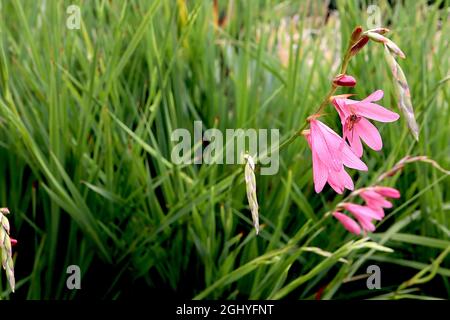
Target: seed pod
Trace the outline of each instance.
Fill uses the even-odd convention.
[[[6,208],[0,208],[0,246],[2,265],[6,273],[7,278],[9,282],[12,292],[14,292],[15,288],[14,268],[14,264],[12,256],[12,242],[9,236],[10,226],[9,222],[5,214],[9,214],[9,210]]]
[[[1,219],[1,223],[3,227],[9,235],[10,229],[10,225],[8,220],[5,215]]]
[[[382,26],[381,28],[377,28],[368,30],[367,32],[371,32],[380,34],[382,35],[389,32],[390,30],[387,28],[383,28]]]
[[[247,154],[244,157],[246,160],[245,170],[244,171],[247,197],[252,216],[253,224],[255,228],[257,234],[259,234],[260,227],[259,226],[259,207],[257,199],[256,190],[256,180],[254,172],[255,168],[255,165],[253,157]]]
[[[414,111],[411,100],[410,94],[410,90],[405,76],[400,66],[395,59],[390,49],[386,43],[385,46],[385,57],[388,64],[391,70],[392,76],[393,76],[395,92],[397,97],[399,109],[401,110],[403,114],[406,119],[409,130],[412,135],[417,142],[419,139],[419,130],[418,125],[416,121]]]
[[[397,45],[391,40],[378,33],[368,31],[368,32],[364,33],[372,40],[381,43],[385,44],[386,47],[392,52],[396,55],[404,59],[405,55]]]

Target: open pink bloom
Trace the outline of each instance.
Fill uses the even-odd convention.
[[[334,217],[339,220],[344,227],[346,229],[350,232],[354,234],[358,235],[361,233],[361,229],[357,222],[356,222],[351,218],[346,215],[337,211],[333,213],[333,215]]]
[[[380,100],[383,96],[383,90],[377,90],[361,101],[344,98],[336,98],[332,100],[335,107],[339,114],[343,128],[343,138],[348,141],[352,149],[359,158],[363,155],[363,148],[361,138],[372,150],[379,151],[382,147],[382,139],[377,129],[368,119],[384,122],[391,122],[395,121],[400,117],[397,113],[390,111],[379,105],[371,102]]]
[[[359,194],[365,201],[367,206],[375,211],[379,212],[382,217],[384,217],[384,212],[383,208],[392,208],[392,203],[385,199],[385,197],[394,198],[399,198],[400,196],[399,191],[393,188],[375,186],[377,187],[371,187],[363,189]]]
[[[344,166],[355,169],[366,171],[367,167],[353,152],[344,140],[326,125],[313,118],[309,120],[310,124],[310,130],[305,135],[312,151],[313,173],[315,192],[320,193],[327,182],[337,193],[342,194],[345,188],[350,190],[354,189],[353,181],[344,168]]]

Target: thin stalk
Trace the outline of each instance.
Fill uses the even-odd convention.
[[[278,152],[285,148],[295,141],[297,137],[302,135],[303,130],[308,126],[308,117],[301,127],[292,135],[288,138],[276,148],[270,151],[272,152]],[[337,86],[331,81],[331,87],[323,100],[317,109],[313,114],[317,117],[320,117],[323,110],[328,104],[331,98],[337,90]],[[355,42],[353,39],[350,39],[346,52],[342,60],[340,68],[340,74],[345,74],[347,70],[349,62],[353,56],[351,49]],[[260,159],[256,159],[257,162],[259,162],[267,156],[266,152]]]

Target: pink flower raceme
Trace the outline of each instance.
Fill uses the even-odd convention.
[[[354,186],[351,178],[345,170],[344,166],[360,170],[366,171],[367,167],[352,151],[345,141],[331,129],[313,116],[309,118],[310,126],[310,130],[305,132],[304,134],[312,151],[313,173],[315,191],[318,193],[322,191],[324,186],[327,182],[337,193],[342,194],[345,188],[353,191]]]
[[[382,218],[379,213],[375,211],[367,206],[360,205],[352,203],[341,203],[340,207],[350,212],[357,219],[358,223],[351,218],[345,215],[338,211],[334,212],[333,216],[338,219],[347,230],[352,233],[359,235],[361,232],[361,228],[365,231],[373,232],[376,229],[372,221],[375,220],[381,220]]]
[[[339,114],[343,128],[343,138],[348,141],[352,149],[358,157],[361,157],[363,153],[363,149],[361,139],[372,149],[378,151],[382,149],[382,139],[376,127],[368,120],[366,118],[382,122],[391,122],[395,121],[400,117],[397,113],[390,111],[379,105],[371,102],[380,100],[383,96],[383,90],[378,90],[373,93],[361,101],[357,101],[345,98],[336,98],[331,100]]]
[[[355,218],[357,222],[348,216],[338,211],[334,212],[333,216],[340,221],[344,228],[350,232],[358,235],[361,233],[361,229],[365,232],[371,232],[375,231],[375,227],[373,223],[374,220],[379,221],[384,217],[384,212],[383,208],[391,208],[392,204],[383,197],[396,198],[400,197],[399,191],[393,188],[376,186],[358,190],[355,193],[361,196],[365,201],[367,205],[362,205],[351,203],[341,203],[338,207],[338,209],[343,209],[349,211]]]

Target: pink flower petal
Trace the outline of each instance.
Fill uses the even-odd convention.
[[[350,114],[347,109],[345,105],[345,99],[335,98],[337,99],[333,99],[332,102],[340,117],[342,125],[344,125],[346,119]]]
[[[377,215],[377,219],[375,220],[381,220],[383,219],[385,215],[384,210],[382,207],[377,206],[373,206],[373,207],[368,204],[367,204],[376,214]]]
[[[363,171],[367,171],[369,169],[368,168],[364,162],[360,160],[358,156],[354,153],[350,147],[344,142],[342,146],[341,144],[342,160],[343,164],[348,167],[351,168]]]
[[[375,186],[374,189],[376,192],[383,196],[391,198],[400,198],[400,193],[397,189],[389,187]]]
[[[351,106],[357,110],[356,114],[370,119],[382,122],[391,122],[395,121],[399,119],[399,115],[398,114],[387,109],[377,104],[366,102],[362,102]]]
[[[382,99],[384,95],[384,92],[381,90],[377,90],[361,101],[365,102],[369,102],[378,101]]]
[[[352,131],[347,134],[347,138],[349,142],[351,148],[355,155],[360,158],[363,154],[363,148],[360,137],[356,131],[354,126]]]
[[[371,221],[371,220],[366,217],[359,215],[355,215],[355,216],[363,229],[363,230],[371,232],[375,231],[375,229],[376,229],[374,225]]]
[[[321,160],[324,163],[335,171],[339,171],[342,165],[340,158],[335,145],[330,144],[330,133],[331,129],[324,124],[317,120],[314,119],[310,121],[311,140],[312,150],[317,153],[318,156]]]
[[[352,213],[353,215],[357,220],[363,229],[363,230],[371,232],[375,231],[375,227],[371,220],[375,218],[371,217],[374,215],[378,217],[378,214],[366,207],[359,205],[351,203],[344,203],[344,208]],[[368,210],[371,210],[370,215],[368,214]]]
[[[348,203],[346,203],[343,205],[345,209],[349,211],[353,214],[361,215],[366,217],[370,219],[381,220],[378,214],[372,209],[367,206],[357,205],[359,204]]]
[[[390,208],[392,207],[392,203],[388,201],[381,195],[374,191],[369,190],[365,190],[360,193],[360,195],[366,202],[369,206],[370,207],[375,208],[379,207],[384,208]]]
[[[339,194],[343,194],[344,189],[345,189],[343,185],[337,180],[333,178],[330,178],[333,176],[329,176],[328,179],[328,183],[333,190],[337,193]]]
[[[330,134],[328,136],[330,143],[338,148],[336,154],[341,156],[341,160],[344,165],[351,168],[363,171],[367,171],[368,169],[364,162],[359,159],[345,141],[333,131],[330,128],[326,127]],[[333,171],[339,171],[338,169]]]
[[[328,177],[328,182],[329,184],[337,193],[342,194],[345,188],[349,190],[353,190],[354,186],[353,182],[351,178],[345,170],[343,166],[340,171],[334,172],[329,172]]]
[[[360,118],[358,122],[354,124],[354,129],[359,137],[373,150],[378,151],[382,149],[382,140],[377,128],[365,118]],[[362,156],[362,151],[361,154]]]
[[[343,182],[345,188],[346,188],[351,191],[354,190],[354,186],[353,181],[350,176],[345,170],[344,168],[338,173],[337,177]]]
[[[361,232],[360,226],[351,218],[339,212],[334,212],[333,215],[337,220],[339,220],[344,227],[345,229],[354,234],[359,235]]]
[[[325,184],[326,184],[328,175],[328,168],[324,165],[315,152],[312,152],[313,172],[314,186],[316,193],[318,193],[322,191]]]

